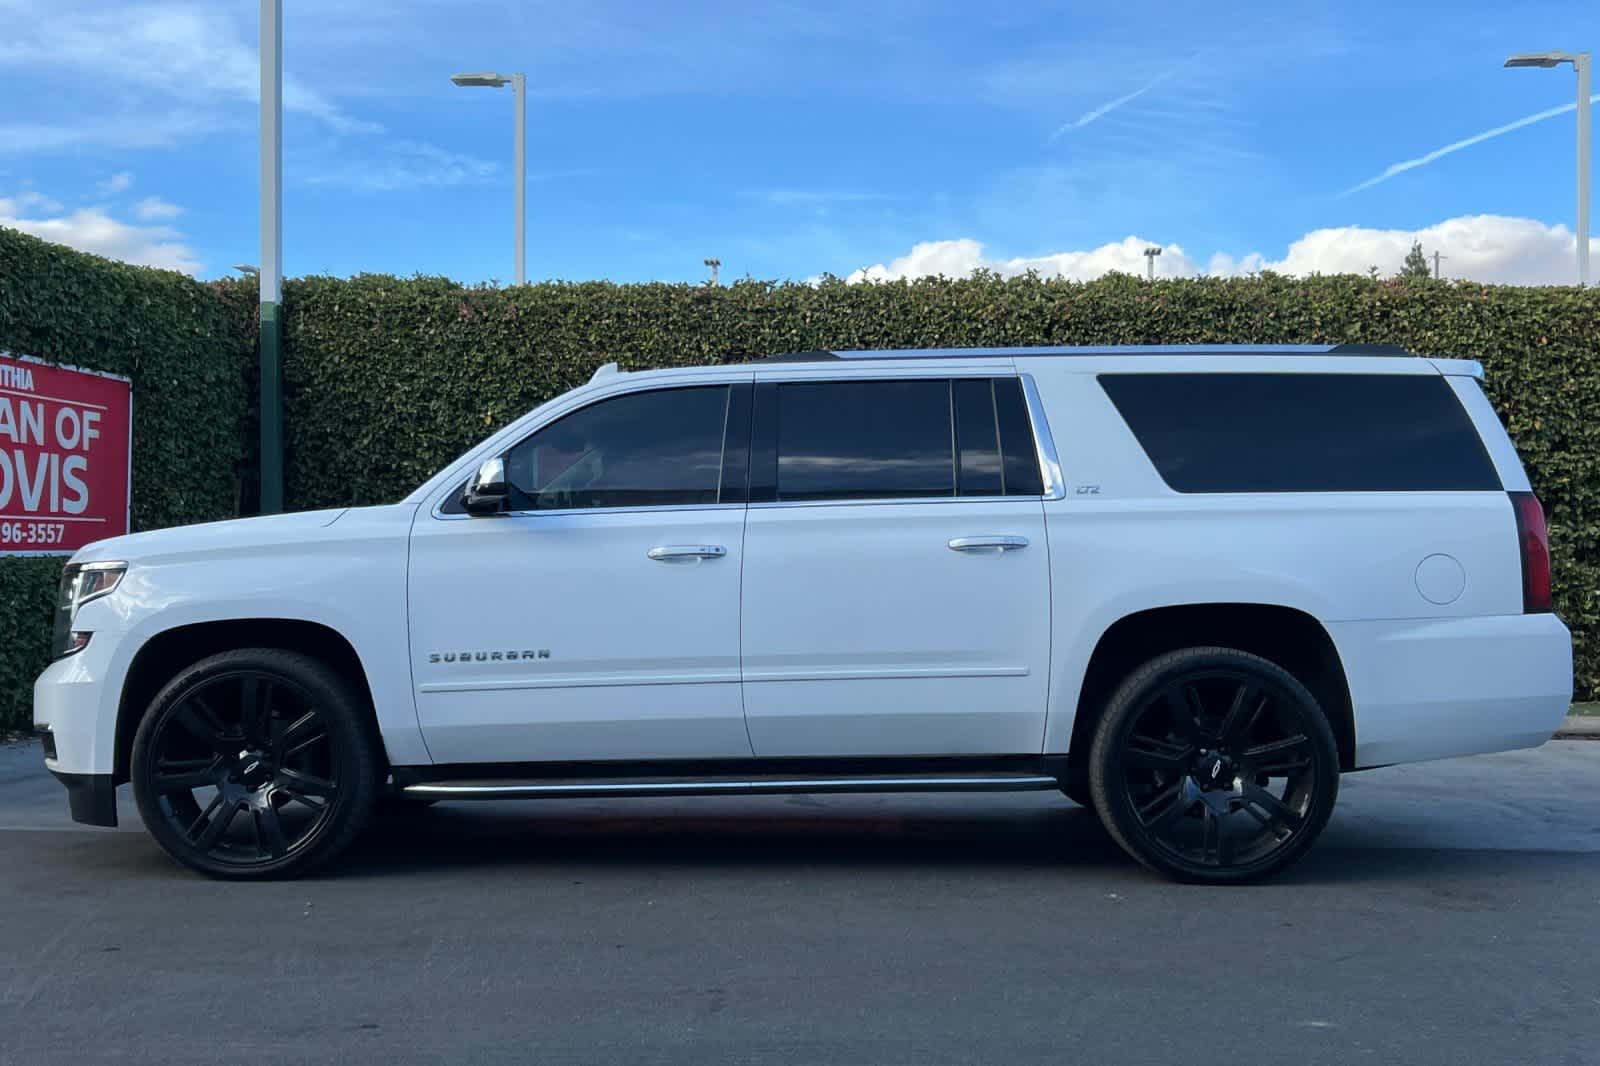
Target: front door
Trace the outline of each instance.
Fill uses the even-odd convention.
[[[758,756],[900,756],[1037,753],[1042,748],[1049,660],[1049,569],[1039,468],[1017,378],[761,381],[757,386],[742,600],[743,677],[747,723]]]
[[[738,618],[744,512],[744,451],[748,437],[749,384],[723,384],[625,393],[601,399],[534,432],[505,454],[511,513],[469,518],[454,504],[416,518],[410,557],[410,648],[420,726],[435,763],[459,763],[748,757],[751,753],[741,707]]]

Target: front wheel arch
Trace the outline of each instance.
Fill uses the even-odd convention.
[[[367,725],[379,756],[387,762],[369,680],[359,654],[344,635],[328,625],[301,619],[279,618],[251,618],[195,623],[170,628],[153,635],[138,649],[125,676],[119,700],[115,736],[114,780],[119,784],[129,782],[132,749],[139,724],[154,697],[181,670],[214,654],[246,648],[270,648],[302,653],[322,661],[341,676],[361,701]]]

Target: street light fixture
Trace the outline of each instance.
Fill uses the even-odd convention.
[[[511,84],[514,95],[515,124],[514,143],[515,221],[515,281],[519,286],[525,282],[525,78],[523,73],[503,74],[492,72],[452,74],[451,81],[459,87],[475,87],[498,88]]]
[[[1554,51],[1539,53],[1524,53],[1511,56],[1504,63],[1505,67],[1553,68],[1564,63],[1572,63],[1577,76],[1577,258],[1579,286],[1587,286],[1589,279],[1590,144],[1591,127],[1590,110],[1591,84],[1591,55],[1587,52],[1574,53]]]
[[[1147,260],[1147,280],[1153,282],[1154,278],[1155,258],[1162,254],[1162,249],[1159,247],[1146,247],[1143,253]]]

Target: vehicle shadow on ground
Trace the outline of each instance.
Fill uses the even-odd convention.
[[[1047,807],[1000,812],[964,811],[957,804],[930,811],[897,809],[883,812],[830,809],[798,799],[781,808],[697,810],[690,808],[607,810],[604,802],[576,809],[540,810],[541,804],[500,805],[492,811],[475,804],[444,805],[414,814],[377,818],[347,854],[322,876],[333,878],[405,875],[424,870],[507,868],[533,869],[579,864],[592,868],[732,868],[754,870],[826,866],[873,868],[1056,870],[1118,880],[1160,880],[1123,854],[1090,811],[1063,800]],[[1600,854],[1405,847],[1352,823],[1343,826],[1273,884],[1385,883],[1498,874],[1537,865],[1580,865],[1600,871]]]
[[[1095,867],[1120,866],[1128,862],[1091,812],[1063,801],[1048,808],[1003,814],[962,811],[956,807],[929,812],[899,809],[882,812],[831,809],[797,798],[780,807],[698,809],[685,805],[608,810],[604,801],[580,809],[540,810],[544,803],[502,806],[492,811],[475,804],[444,805],[418,813],[377,818],[338,865],[340,873],[370,875],[449,865],[540,865],[576,862],[607,865],[728,866],[839,865],[843,866],[978,865],[1045,867],[1069,863]]]

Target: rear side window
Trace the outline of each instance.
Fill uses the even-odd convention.
[[[868,380],[762,383],[756,387],[751,464],[750,502],[889,499],[1037,495],[1042,491],[1036,455],[1019,383],[1015,378]]]
[[[956,492],[948,381],[787,382],[776,387],[777,500],[783,501],[951,496]]]
[[[1264,374],[1259,373],[1101,374],[1100,383],[1169,487],[1183,493],[1386,491],[1498,491],[1503,487],[1473,423],[1445,379],[1434,375]]]

